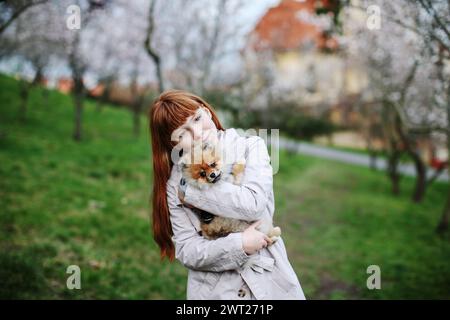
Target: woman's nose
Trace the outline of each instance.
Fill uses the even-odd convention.
[[[193,128],[192,132],[193,138],[194,140],[198,140],[202,138],[202,133],[200,128]]]

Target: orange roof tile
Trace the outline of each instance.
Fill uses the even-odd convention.
[[[322,3],[323,7],[329,1],[306,0],[302,1],[288,0],[284,0],[279,5],[268,10],[268,11],[257,24],[251,35],[252,43],[252,47],[256,50],[263,50],[267,48],[275,50],[290,50],[299,48],[309,42],[313,43],[318,49],[337,49],[337,41],[329,36],[315,24],[304,20],[301,16],[309,14],[314,17],[317,5]]]

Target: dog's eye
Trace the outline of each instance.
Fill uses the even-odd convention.
[[[199,174],[203,177],[206,177],[206,173],[207,172],[203,171]]]
[[[216,163],[215,162],[211,164],[210,165],[211,168],[215,168],[216,167]]]
[[[200,115],[198,116],[193,120],[196,122],[200,120],[201,116]]]

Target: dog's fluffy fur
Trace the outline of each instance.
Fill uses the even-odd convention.
[[[240,186],[244,173],[245,167],[245,158],[230,165],[225,165],[222,160],[220,146],[212,146],[209,144],[198,144],[193,146],[192,151],[182,156],[179,163],[182,169],[182,175],[188,184],[197,188],[204,190],[221,181],[227,181]],[[222,217],[209,214],[198,209],[193,210],[200,215],[204,212],[210,217],[207,222],[200,218],[201,223],[202,235],[208,239],[216,239],[227,235],[233,232],[241,232],[250,226],[253,222]],[[271,239],[272,243],[276,241],[282,233],[280,227],[273,227],[271,219],[262,219],[262,223],[256,228],[265,234]]]

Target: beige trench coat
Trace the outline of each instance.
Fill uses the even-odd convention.
[[[176,258],[189,269],[187,288],[187,299],[215,299],[220,300],[245,299],[306,299],[301,286],[287,256],[285,246],[282,239],[250,256],[242,250],[242,233],[234,233],[216,240],[207,240],[200,235],[200,222],[196,214],[186,207],[180,207],[177,192],[181,174],[179,166],[174,165],[167,186],[167,196],[176,254]],[[254,221],[266,216],[273,217],[274,211],[273,178],[269,155],[264,140],[258,136],[243,137],[234,128],[225,131],[219,131],[219,140],[225,148],[224,159],[228,164],[245,156],[246,162],[244,177],[240,186],[224,181],[214,185],[209,189],[201,191],[191,186],[187,187],[184,200],[193,206],[217,215],[250,221]]]

